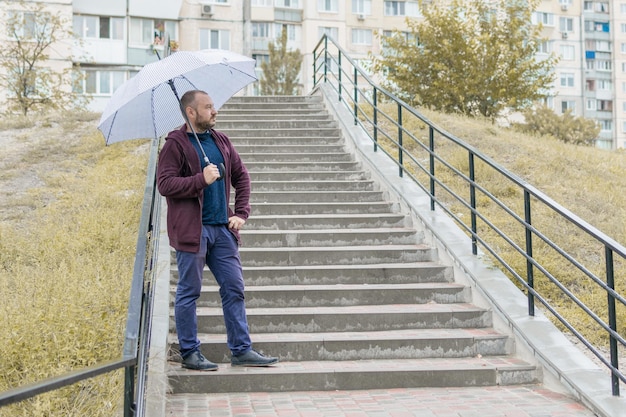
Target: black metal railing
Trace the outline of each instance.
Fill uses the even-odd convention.
[[[419,112],[379,85],[330,37],[325,34],[313,50],[313,77],[314,87],[324,83],[344,106],[351,112],[355,125],[361,126],[370,137],[375,151],[381,150],[395,162],[400,177],[409,176],[430,198],[430,209],[441,208],[471,237],[472,253],[478,255],[478,245],[486,250],[488,260],[499,266],[528,296],[528,315],[535,316],[535,303],[539,302],[556,320],[556,324],[571,333],[609,369],[613,396],[619,396],[620,382],[626,382],[626,377],[619,369],[619,350],[626,346],[624,335],[626,314],[625,283],[626,248],[554,201],[546,195],[460,139],[438,127]],[[603,294],[593,303],[585,303],[580,298],[587,292]],[[489,215],[485,207],[495,209],[501,216]],[[583,249],[576,244],[582,240],[589,248]],[[549,299],[546,289],[559,295]],[[608,346],[608,354],[602,352],[601,345]],[[601,336],[590,336],[590,329]]]
[[[156,258],[158,251],[160,208],[160,200],[157,196],[156,181],[156,167],[159,143],[156,139],[152,141],[137,241],[136,252],[127,315],[125,337],[121,358],[75,371],[59,376],[0,393],[0,407],[19,402],[47,392],[55,391],[75,383],[124,368],[125,372],[124,383],[124,417],[144,417],[144,398],[152,305],[152,284],[156,270]]]

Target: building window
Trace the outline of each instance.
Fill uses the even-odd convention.
[[[561,45],[560,48],[560,54],[563,60],[574,60],[575,58],[575,47],[572,45]]]
[[[387,16],[406,16],[405,2],[403,1],[384,1],[384,14]]]
[[[251,0],[251,6],[258,7],[272,7],[273,5],[273,0]]]
[[[256,60],[255,61],[256,67],[260,67],[261,63],[265,62],[268,63],[269,63],[269,55],[267,54],[252,54],[252,58]]]
[[[596,100],[592,99],[588,99],[586,102],[586,109],[591,111],[595,111],[596,109]]]
[[[612,90],[612,82],[609,80],[598,80],[598,90],[601,90],[608,91]]]
[[[73,18],[73,29],[75,34],[82,38],[124,40],[124,18],[97,16],[85,16],[75,15]]]
[[[551,13],[539,12],[535,12],[532,16],[532,22],[533,24],[537,24],[541,23],[545,26],[554,26],[554,15]]]
[[[600,111],[612,111],[612,101],[608,100],[597,100],[596,105],[597,110]]]
[[[252,22],[251,26],[252,30],[252,37],[255,38],[264,38],[266,39],[270,37],[270,23],[268,22]]]
[[[318,30],[318,38],[320,38],[324,35],[327,35],[331,37],[335,40],[338,40],[338,28],[336,27],[319,27]]]
[[[222,30],[200,29],[200,49],[230,49],[229,32],[228,30]]]
[[[126,72],[124,71],[84,70],[84,78],[78,92],[92,95],[109,96],[113,94],[124,82],[126,78]]]
[[[563,87],[574,87],[574,74],[572,73],[561,73],[560,78],[560,85]]]
[[[354,14],[358,14],[371,15],[371,7],[372,1],[370,0],[353,0],[352,3],[352,13]]]
[[[575,115],[575,101],[562,101],[561,104],[561,109],[562,113],[566,113],[569,109],[570,110],[572,115]]]
[[[612,130],[612,120],[599,120],[598,123],[600,125],[601,131],[607,132],[611,132]]]
[[[300,7],[300,0],[276,0],[276,7],[288,8],[292,8],[299,9]]]
[[[323,12],[338,12],[338,0],[318,0],[318,11]]]
[[[161,42],[166,31],[169,34],[171,39],[176,39],[176,22],[171,21],[136,18],[131,18],[130,33],[130,44],[149,45]]]
[[[275,34],[274,36],[277,40],[282,35],[282,31],[285,30],[287,34],[287,41],[297,41],[297,29],[296,25],[290,24],[274,23],[274,30]]]
[[[364,29],[352,29],[352,44],[357,45],[372,45],[372,30]]]
[[[597,60],[596,63],[596,67],[598,71],[611,71],[612,67],[612,65],[611,61],[605,60]]]
[[[586,82],[586,91],[595,91],[596,87],[595,84],[595,80],[589,79],[587,79]]]
[[[552,50],[550,41],[545,40],[543,41],[542,41],[538,44],[537,53],[540,54],[549,54],[551,51]]]
[[[611,50],[609,41],[596,41],[595,43],[595,47],[596,51],[610,52]]]
[[[559,19],[559,30],[562,32],[573,32],[573,18],[561,17]]]

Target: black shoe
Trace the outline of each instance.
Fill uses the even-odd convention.
[[[206,359],[199,350],[196,350],[190,354],[182,360],[182,367],[185,368],[195,370],[204,370],[213,371],[218,369],[218,365]]]
[[[251,366],[260,367],[272,365],[278,362],[278,358],[265,356],[259,353],[254,350],[251,350],[239,356],[232,356],[231,361],[231,366]]]

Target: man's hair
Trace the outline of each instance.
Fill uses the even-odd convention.
[[[204,94],[206,95],[207,93],[201,90],[190,90],[183,94],[181,98],[181,106],[183,110],[184,111],[185,111],[187,107],[194,107],[193,105],[195,101],[197,94]]]

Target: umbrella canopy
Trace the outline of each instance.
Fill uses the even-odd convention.
[[[103,133],[107,144],[138,138],[158,138],[184,123],[178,98],[187,91],[196,89],[206,91],[213,99],[216,109],[220,108],[229,98],[244,87],[257,79],[255,75],[255,60],[227,50],[209,49],[197,51],[179,51],[159,61],[146,65],[133,77],[120,86],[114,93],[103,112],[97,128]],[[178,96],[174,94],[170,84],[170,79]]]

